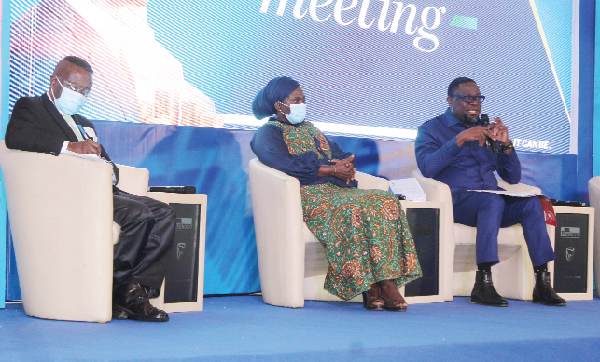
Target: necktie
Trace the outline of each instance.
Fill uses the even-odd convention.
[[[68,125],[72,129],[76,136],[78,141],[84,141],[83,136],[79,130],[76,124],[71,115],[69,115],[63,114],[63,117]]]

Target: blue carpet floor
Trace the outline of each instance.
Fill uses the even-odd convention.
[[[445,361],[538,361],[587,361],[600,361],[600,300],[568,303],[566,307],[549,307],[511,300],[508,309],[471,305],[466,298],[456,298],[452,303],[418,304],[410,305],[407,313],[368,312],[358,303],[306,302],[304,309],[292,309],[265,305],[260,296],[205,298],[203,312],[171,313],[169,323],[149,323],[130,321],[114,321],[104,324],[44,320],[25,316],[21,304],[8,304],[6,310],[0,310],[0,361],[364,361],[370,360]]]

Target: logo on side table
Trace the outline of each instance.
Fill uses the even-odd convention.
[[[569,262],[574,258],[575,250],[575,248],[573,247],[568,247],[567,249],[566,247],[565,256],[566,260]]]
[[[175,227],[176,231],[181,230],[192,230],[192,218],[177,218],[176,221],[176,225]]]
[[[581,236],[580,233],[580,228],[578,227],[561,227],[561,237],[568,238],[578,238]]]
[[[180,259],[183,257],[186,246],[186,243],[178,243],[177,246],[176,255],[178,260],[182,260]]]

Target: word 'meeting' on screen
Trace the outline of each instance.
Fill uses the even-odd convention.
[[[413,46],[417,49],[424,52],[434,52],[439,46],[439,38],[435,35],[425,30],[436,30],[441,22],[441,16],[446,13],[446,7],[424,7],[421,12],[421,26],[413,25],[417,14],[417,7],[413,4],[405,4],[394,0],[395,10],[389,11],[392,6],[389,0],[380,0],[381,8],[377,25],[377,29],[382,32],[397,33],[404,12],[408,11],[404,26],[405,35],[419,34],[413,40]],[[357,17],[355,11],[350,11],[357,7],[359,0],[336,0],[333,9],[327,9],[335,0],[325,0],[321,3],[316,0],[310,0],[308,5],[303,8],[304,0],[297,0],[292,13],[295,19],[302,19],[308,13],[314,22],[323,22],[329,20],[332,14],[335,21],[341,26],[348,26],[356,20],[359,27],[363,29],[370,29],[376,19],[372,17],[367,24],[367,15],[369,10],[373,11],[371,0],[363,0]],[[283,17],[287,4],[287,0],[280,0],[275,14]],[[267,13],[271,0],[262,0],[259,13]],[[434,21],[428,23],[431,13]],[[352,1],[349,5],[344,6],[348,1]],[[388,17],[388,11],[394,14]],[[423,44],[422,40],[430,41]],[[320,14],[316,13],[318,9]]]

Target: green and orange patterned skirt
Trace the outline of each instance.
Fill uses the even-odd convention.
[[[301,186],[301,196],[304,219],[311,231],[326,249],[329,266],[324,288],[329,292],[344,300],[348,300],[360,293],[369,289],[371,283],[392,278],[399,287],[406,284],[422,275],[414,244],[405,215],[396,196],[390,193],[379,190],[365,190],[353,188],[344,188],[328,182],[324,184]]]

